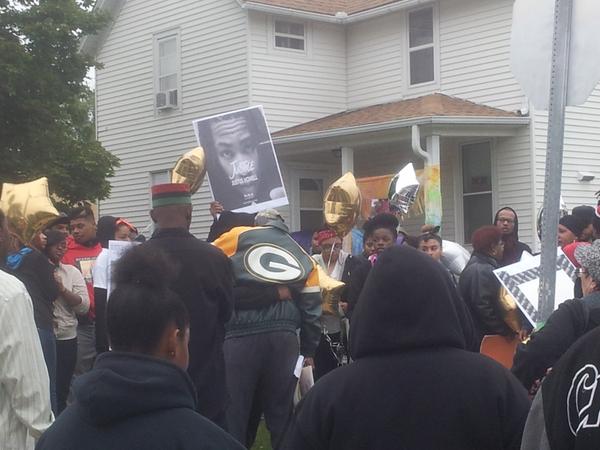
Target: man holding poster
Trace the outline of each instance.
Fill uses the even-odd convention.
[[[262,107],[258,106],[194,121],[194,127],[198,141],[205,151],[207,170],[214,199],[220,202],[226,211],[243,212],[257,212],[265,209],[287,205],[288,203],[279,168]]]
[[[535,381],[544,377],[547,372],[579,337],[600,325],[600,240],[596,240],[592,245],[578,247],[575,253],[575,258],[581,267],[577,271],[577,275],[582,281],[583,298],[567,300],[561,303],[555,311],[550,315],[543,328],[533,334],[527,344],[521,344],[517,349],[512,370],[514,375],[521,381],[526,388],[531,388]]]

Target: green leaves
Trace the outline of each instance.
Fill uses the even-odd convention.
[[[92,2],[80,0],[0,0],[0,182],[24,182],[43,175],[48,177],[51,191],[69,204],[84,200],[106,199],[111,190],[107,180],[118,166],[118,159],[104,149],[96,139],[93,119],[94,96],[84,81],[87,71],[97,63],[90,57],[78,52],[81,35],[96,33],[106,22],[106,18],[91,11]]]

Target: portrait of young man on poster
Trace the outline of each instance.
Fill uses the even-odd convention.
[[[225,210],[251,213],[288,204],[278,164],[262,108],[259,106],[227,113],[194,121],[194,127],[199,144],[205,151],[208,175],[213,197],[222,204]]]

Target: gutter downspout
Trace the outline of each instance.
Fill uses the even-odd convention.
[[[423,174],[420,181],[425,191],[425,223],[429,225],[441,226],[442,220],[442,205],[441,188],[440,165],[440,136],[436,135],[427,137],[427,153],[422,149],[420,141],[420,130],[419,125],[412,125],[412,148],[415,155],[424,160],[425,164]]]
[[[424,160],[426,164],[429,160],[429,156],[426,151],[422,149],[420,141],[420,130],[419,125],[414,125],[411,127],[412,135],[412,149],[415,155],[420,158]]]

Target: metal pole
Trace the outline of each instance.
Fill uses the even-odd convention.
[[[570,44],[573,0],[555,0],[555,16],[552,63],[549,110],[547,151],[545,173],[545,182],[542,227],[541,275],[540,279],[539,306],[540,321],[545,322],[554,309],[556,273],[557,235],[559,216],[563,155],[565,115],[568,81]]]

